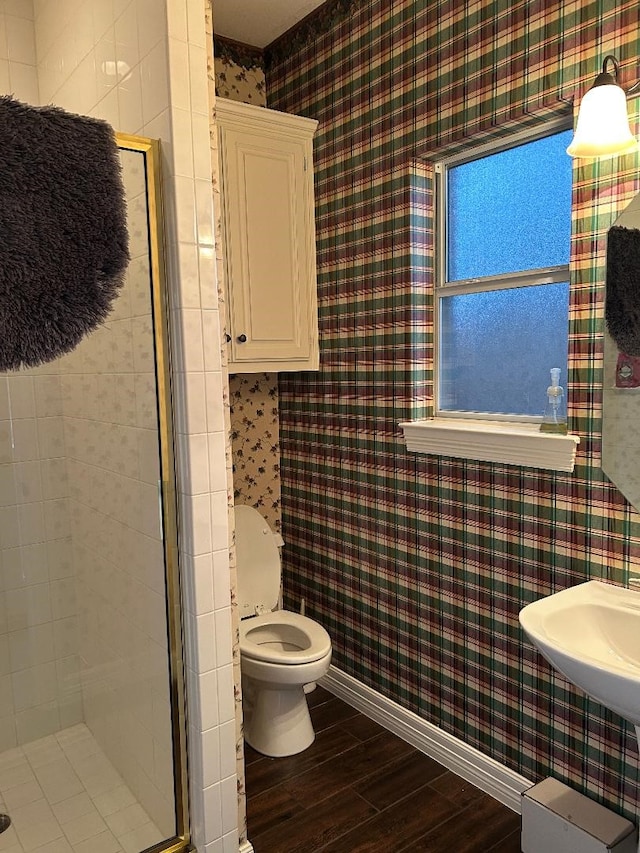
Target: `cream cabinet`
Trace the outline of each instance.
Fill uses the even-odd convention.
[[[228,314],[229,368],[231,372],[286,371],[317,369],[319,364],[312,152],[312,141],[317,121],[218,98],[216,104],[222,172],[222,215]]]

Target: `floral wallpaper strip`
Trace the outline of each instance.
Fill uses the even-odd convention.
[[[216,84],[216,93],[219,97],[260,106],[266,106],[266,95],[264,65],[261,51],[224,39],[216,37],[214,41]]]
[[[281,501],[278,393],[277,374],[238,374],[230,377],[231,426],[232,431],[234,500],[239,504],[248,504],[257,508],[273,529],[279,532],[281,528]]]

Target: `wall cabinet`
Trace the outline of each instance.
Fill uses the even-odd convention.
[[[319,363],[312,150],[312,143],[317,121],[218,98],[216,108],[222,171],[222,214],[228,313],[229,372],[283,371],[317,369]]]

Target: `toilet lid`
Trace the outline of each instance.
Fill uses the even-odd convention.
[[[278,603],[281,578],[281,567],[280,556],[274,535],[269,525],[259,512],[251,506],[237,505],[235,509],[235,531],[238,592],[238,601],[241,617],[261,612],[274,610]]]

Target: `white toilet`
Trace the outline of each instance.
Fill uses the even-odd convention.
[[[277,610],[281,579],[281,565],[278,545],[283,543],[256,509],[249,506],[240,505],[235,507],[238,598],[241,619],[240,644],[245,740],[255,749],[266,756],[279,757],[297,754],[310,746],[315,737],[309,714],[304,688],[327,673],[331,658],[331,640],[325,629],[310,618],[285,610]]]

